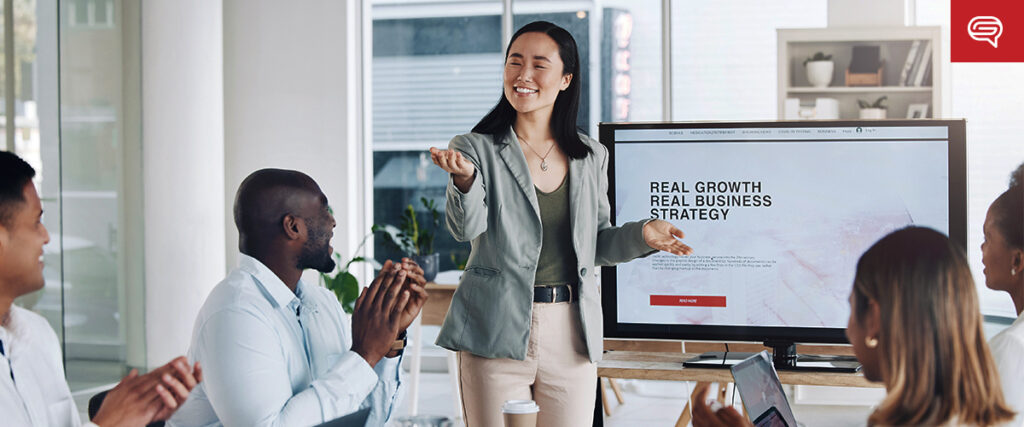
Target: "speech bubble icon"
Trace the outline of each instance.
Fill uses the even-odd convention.
[[[991,16],[976,16],[969,21],[968,28],[968,33],[972,39],[979,41],[988,41],[993,47],[998,48],[998,39],[1001,35],[1003,31],[1003,26],[1001,22],[997,17]]]

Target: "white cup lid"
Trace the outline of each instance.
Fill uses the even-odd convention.
[[[539,406],[532,400],[507,400],[502,407],[502,413],[515,414],[527,414],[539,412]]]

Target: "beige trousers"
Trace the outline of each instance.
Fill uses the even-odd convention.
[[[483,358],[463,351],[458,353],[463,405],[467,427],[503,427],[502,406],[506,400],[533,399],[539,404],[538,427],[590,427],[593,421],[597,367],[588,358],[580,322],[578,303],[534,303],[531,324],[531,331],[525,360]]]

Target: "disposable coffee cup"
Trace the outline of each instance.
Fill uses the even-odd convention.
[[[537,421],[537,415],[539,411],[539,406],[532,400],[509,400],[504,403],[502,410],[504,419],[505,427],[536,427]]]

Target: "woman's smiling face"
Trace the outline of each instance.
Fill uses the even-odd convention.
[[[547,34],[536,32],[521,34],[510,46],[504,69],[504,95],[516,111],[521,114],[546,110],[551,111],[559,93],[568,87],[573,77],[570,73],[563,75],[564,66],[557,43]]]

